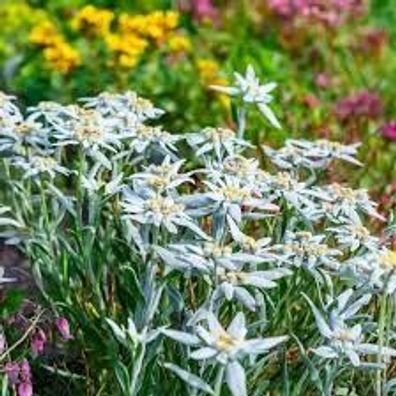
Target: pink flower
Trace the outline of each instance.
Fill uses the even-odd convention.
[[[315,75],[315,84],[320,88],[327,88],[332,84],[332,80],[330,76],[328,74],[324,73],[319,73]]]
[[[390,140],[395,140],[396,142],[396,121],[389,121],[391,122],[387,123],[380,128],[380,133],[381,133],[383,137],[387,138]]]
[[[19,373],[19,364],[15,362],[7,362],[5,365],[5,372],[7,376],[8,380],[11,385],[15,385],[18,381]]]
[[[23,382],[19,384],[17,389],[18,393],[18,396],[32,396],[33,394],[33,388],[31,382]]]
[[[31,371],[29,362],[25,359],[20,365],[20,374],[23,382],[30,382],[31,380]]]
[[[376,119],[382,114],[383,108],[382,101],[378,94],[366,90],[364,90],[348,96],[338,101],[335,106],[334,113],[339,120],[344,122],[347,121],[365,119]]]
[[[63,338],[65,340],[69,340],[73,338],[73,337],[70,333],[70,328],[68,320],[64,317],[59,317],[55,319],[55,324],[57,328],[57,329]]]
[[[211,0],[194,0],[193,3],[194,12],[198,19],[204,20],[205,19],[215,19],[217,15],[218,11],[214,6]]]
[[[268,7],[276,16],[291,22],[301,21],[302,20],[310,23],[312,22],[333,27],[340,25],[353,16],[355,18],[363,14],[365,10],[365,0],[268,0]]]
[[[190,12],[194,18],[200,21],[210,20],[215,22],[218,16],[218,9],[213,5],[212,0],[192,0],[188,1],[184,0],[179,0],[179,9],[183,12]]]
[[[38,329],[31,339],[31,349],[33,354],[36,355],[43,353],[45,345],[47,338],[44,332],[40,329]]]

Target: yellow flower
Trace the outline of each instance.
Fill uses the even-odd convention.
[[[218,79],[219,70],[220,72],[219,66],[216,61],[205,59],[199,59],[197,62],[197,66],[199,73],[201,81],[206,85],[212,84],[214,80]]]
[[[211,85],[227,85],[228,81],[220,76],[220,68],[217,62],[213,60],[207,59],[200,59],[196,62],[198,70],[200,79],[202,84],[207,88]],[[219,93],[215,93],[218,99],[222,106],[228,109],[230,106],[230,97],[227,95]]]
[[[61,38],[56,27],[50,20],[45,20],[31,30],[29,37],[29,41],[33,44],[44,46],[48,46],[56,44]]]
[[[77,30],[83,31],[93,35],[102,36],[106,34],[110,30],[110,26],[114,16],[113,12],[109,10],[97,8],[92,5],[87,5],[78,11],[71,23],[73,27]]]
[[[139,61],[142,54],[148,45],[148,42],[144,39],[134,34],[109,34],[105,36],[105,41],[109,49],[115,53],[118,65],[127,68],[131,68],[135,66]]]
[[[179,13],[172,11],[155,11],[146,15],[135,15],[121,14],[118,20],[120,31],[124,33],[134,33],[154,40],[159,43],[163,42],[173,30],[177,28],[179,19]]]
[[[134,16],[127,14],[121,14],[118,19],[118,23],[120,31],[123,33],[130,33],[139,34],[143,35],[145,31],[147,22],[147,20],[146,16],[142,15],[134,15]]]
[[[170,37],[168,41],[169,48],[171,52],[177,53],[184,52],[188,52],[191,50],[192,46],[190,39],[186,36],[180,35],[175,34]]]
[[[56,45],[45,48],[43,52],[46,60],[52,68],[64,74],[68,73],[76,67],[81,64],[81,58],[79,52],[72,47],[65,41],[59,41]]]

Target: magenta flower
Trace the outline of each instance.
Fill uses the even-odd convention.
[[[57,319],[56,317],[55,324],[57,329],[63,338],[65,340],[69,340],[73,338],[73,337],[70,332],[70,328],[68,320],[64,317],[58,317]]]
[[[20,365],[20,372],[21,378],[23,382],[30,382],[31,380],[31,371],[29,362],[25,359]]]
[[[45,345],[47,338],[44,332],[40,329],[38,329],[31,339],[31,349],[33,354],[36,355],[43,353]]]
[[[21,382],[18,386],[17,388],[18,396],[32,396],[33,394],[33,388],[31,382]]]
[[[339,120],[344,122],[349,121],[365,119],[376,119],[382,114],[383,108],[383,104],[381,99],[378,94],[367,90],[364,90],[351,95],[338,101],[335,106],[334,113]]]
[[[198,19],[203,20],[207,19],[212,20],[213,20],[217,17],[218,13],[218,11],[214,6],[211,0],[194,0],[193,3],[194,13]]]
[[[332,79],[328,74],[324,73],[319,73],[315,75],[315,83],[317,87],[322,88],[326,88],[330,87],[332,83]]]
[[[338,26],[342,24],[351,17],[355,18],[362,15],[366,9],[364,0],[284,0],[268,0],[268,6],[270,10],[275,16],[293,23],[297,21],[313,22],[319,24],[334,27]]]
[[[387,123],[380,128],[380,133],[381,133],[383,137],[387,138],[387,139],[396,141],[396,121],[391,121]]]
[[[19,371],[19,364],[15,362],[7,362],[5,365],[4,369],[8,379],[8,382],[12,385],[16,385],[14,384],[18,383]]]
[[[192,0],[188,1],[184,0],[179,0],[179,9],[183,12],[187,12],[191,13],[194,18],[199,21],[211,20],[211,21],[215,22],[219,14],[218,10],[213,4],[212,0]]]

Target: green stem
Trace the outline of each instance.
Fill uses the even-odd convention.
[[[379,321],[379,350],[377,358],[377,362],[381,364],[382,349],[384,345],[385,324],[386,320],[387,302],[387,296],[384,294],[381,298],[380,316]],[[376,396],[382,396],[383,371],[384,370],[378,369],[376,375]]]
[[[133,396],[137,395],[137,388],[138,384],[139,376],[141,372],[145,355],[146,349],[145,343],[141,343],[141,350],[139,355],[134,364],[132,374],[131,382],[129,390],[129,396]]]
[[[220,365],[217,375],[216,380],[214,392],[214,396],[220,396],[221,394],[221,390],[223,382],[225,370],[225,366],[224,365]]]

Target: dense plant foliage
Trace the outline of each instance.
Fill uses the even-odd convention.
[[[3,22],[0,31],[1,84],[4,90],[16,94],[25,105],[32,105],[42,100],[54,100],[66,104],[79,97],[92,96],[106,90],[121,92],[130,89],[153,98],[159,106],[167,111],[163,123],[170,131],[193,130],[204,124],[225,125],[233,128],[233,110],[226,96],[215,93],[208,88],[211,84],[226,85],[232,71],[252,63],[264,78],[282,82],[285,89],[280,95],[278,114],[284,127],[280,133],[270,132],[264,137],[260,131],[260,120],[254,116],[250,121],[250,132],[255,141],[280,146],[288,137],[334,139],[348,143],[364,141],[359,157],[365,158],[363,169],[352,172],[334,171],[353,184],[371,188],[376,195],[389,203],[389,185],[394,182],[395,162],[395,116],[393,108],[394,34],[395,15],[390,0],[295,1],[283,0],[250,1],[202,0],[151,0],[127,2],[74,0],[64,1],[4,0],[0,6],[0,15]],[[380,210],[394,209],[394,205],[386,204]],[[284,110],[293,107],[293,115]]]
[[[261,395],[265,394],[390,395],[395,391],[394,371],[394,332],[396,276],[396,254],[389,247],[387,235],[375,236],[369,230],[370,219],[386,224],[364,188],[356,190],[328,179],[325,174],[338,160],[348,167],[362,166],[356,157],[359,144],[290,139],[280,149],[254,144],[247,139],[250,117],[261,113],[264,130],[282,127],[271,107],[276,83],[261,83],[251,66],[243,73],[237,73],[230,86],[216,85],[211,89],[230,95],[236,110],[236,130],[211,126],[186,134],[170,134],[155,122],[165,112],[131,91],[122,94],[104,93],[67,105],[44,101],[22,113],[12,97],[2,94],[0,112],[3,123],[0,136],[5,204],[0,209],[1,236],[8,244],[18,246],[30,262],[41,296],[41,303],[8,320],[1,333],[0,354],[4,394],[31,395],[33,387],[40,395],[63,391],[67,394],[178,395]],[[13,282],[3,269],[0,283]]]

